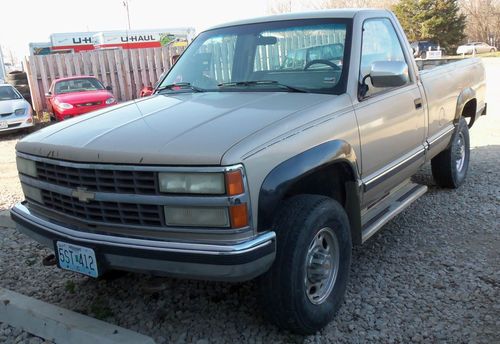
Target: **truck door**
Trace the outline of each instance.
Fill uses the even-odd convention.
[[[384,196],[387,192],[412,175],[420,164],[424,162],[424,148],[426,120],[425,116],[423,98],[420,92],[410,61],[408,49],[403,49],[402,42],[405,37],[399,37],[395,28],[388,18],[373,18],[364,21],[363,26],[361,54],[359,76],[360,81],[370,72],[371,64],[376,61],[405,61],[410,69],[410,80],[403,86],[391,88],[383,88],[373,87],[368,77],[366,82],[369,88],[367,94],[353,105],[355,110],[358,121],[361,144],[362,162],[362,177],[364,190],[363,205],[366,206]]]

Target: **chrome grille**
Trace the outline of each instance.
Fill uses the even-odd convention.
[[[100,101],[94,101],[96,102],[91,102],[76,104],[76,107],[94,106],[100,105],[103,103]]]
[[[157,205],[136,204],[115,202],[91,201],[87,203],[81,202],[76,198],[71,197],[47,190],[41,190],[43,203],[47,207],[56,211],[88,221],[128,225],[151,226],[162,226],[164,223],[161,206]]]
[[[57,185],[74,188],[79,187],[85,187],[88,191],[115,193],[140,194],[149,194],[147,195],[157,194],[158,187],[156,173],[148,171],[131,171],[109,170],[86,168],[77,168],[66,166],[62,166],[44,162],[38,161],[36,163],[38,179]]]

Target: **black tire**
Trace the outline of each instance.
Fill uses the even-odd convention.
[[[457,129],[453,135],[449,147],[440,153],[431,160],[431,166],[434,179],[439,186],[447,188],[458,188],[466,179],[468,169],[470,156],[470,143],[468,127],[465,119],[461,117]],[[459,160],[463,155],[463,159]]]
[[[426,59],[427,53],[426,55],[426,51],[423,51],[420,56],[422,59]]]
[[[15,71],[8,73],[6,76],[6,80],[27,80],[27,75],[25,72],[19,71]]]
[[[491,50],[490,48],[490,53],[496,52],[495,51],[495,50],[493,47]]]
[[[287,199],[277,214],[274,227],[277,233],[277,251],[275,261],[271,269],[258,279],[260,303],[267,318],[281,328],[299,334],[314,334],[332,320],[342,303],[348,281],[351,259],[352,243],[348,218],[342,206],[337,202],[327,197],[315,195],[301,195]],[[324,299],[319,303],[314,303],[310,299],[310,290],[305,285],[310,281],[306,260],[312,261],[312,256],[308,252],[321,232],[329,228],[337,239],[338,256],[337,275],[331,281],[329,291],[324,293]],[[324,261],[319,267],[323,268],[327,266]]]

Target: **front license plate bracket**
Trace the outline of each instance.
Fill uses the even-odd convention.
[[[83,274],[92,277],[97,278],[99,274],[98,264],[96,256],[95,250],[91,248],[61,241],[55,241],[55,253],[57,261],[57,265],[61,268],[67,270]]]

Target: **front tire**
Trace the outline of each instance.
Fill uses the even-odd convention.
[[[330,322],[340,307],[345,293],[349,275],[352,245],[348,218],[342,206],[334,200],[327,197],[315,195],[300,195],[288,199],[277,214],[274,227],[277,232],[277,253],[275,262],[269,271],[259,278],[260,302],[267,318],[281,328],[299,334],[314,334]]]
[[[442,187],[449,188],[458,188],[465,181],[468,169],[470,156],[470,142],[467,122],[462,117],[459,122],[458,127],[453,136],[449,147],[434,157],[431,161],[432,174],[437,184]]]

